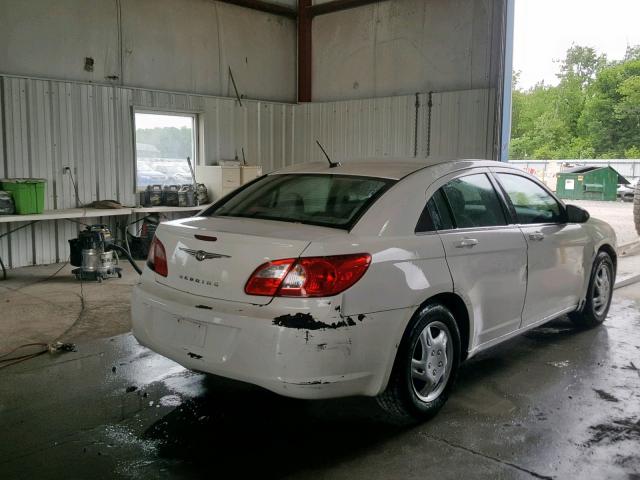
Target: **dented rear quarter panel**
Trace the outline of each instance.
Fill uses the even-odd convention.
[[[363,237],[353,236],[347,240],[340,238],[320,243],[312,242],[302,255],[306,256],[321,256],[365,252],[371,255],[371,263],[365,275],[352,287],[342,294],[343,314],[354,315],[413,307],[417,307],[430,297],[443,292],[452,291],[453,287],[451,276],[445,260],[442,242],[437,234],[398,237]]]

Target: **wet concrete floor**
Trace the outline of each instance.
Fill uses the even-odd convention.
[[[130,334],[80,343],[77,352],[51,357],[47,354],[0,371],[0,478],[247,478],[325,478],[338,479],[441,478],[640,478],[640,289],[637,284],[617,290],[606,326],[588,331],[576,331],[566,319],[559,319],[472,359],[463,366],[457,386],[447,405],[434,420],[408,429],[384,424],[372,399],[356,398],[316,402],[286,399],[254,387],[194,373],[138,345]]]

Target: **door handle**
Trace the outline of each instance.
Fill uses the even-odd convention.
[[[544,240],[545,236],[542,232],[537,231],[529,234],[529,239],[533,241],[540,241]]]
[[[478,240],[477,239],[469,238],[465,238],[459,241],[453,243],[456,248],[471,248],[477,245],[478,244]]]

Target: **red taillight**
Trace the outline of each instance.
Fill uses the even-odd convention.
[[[250,295],[293,297],[323,297],[336,295],[347,289],[357,282],[365,273],[370,263],[371,257],[368,253],[357,254],[277,260],[266,263],[257,268],[249,279],[245,287],[245,292]]]
[[[274,296],[283,280],[288,273],[296,259],[284,259],[282,260],[277,260],[263,264],[255,270],[249,279],[245,287],[245,292],[251,295]]]
[[[150,246],[147,261],[147,266],[156,273],[165,277],[168,277],[168,269],[166,253],[164,246],[156,237],[154,237]]]

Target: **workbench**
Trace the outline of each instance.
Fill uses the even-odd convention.
[[[155,206],[153,207],[126,207],[114,209],[82,208],[47,210],[40,214],[14,215],[0,215],[0,224],[5,223],[26,223],[24,225],[0,235],[0,239],[16,231],[40,221],[72,219],[85,219],[102,217],[123,216],[128,216],[136,214],[168,213],[191,212],[196,212],[208,208],[211,204],[199,205],[201,206],[185,207]],[[0,266],[2,269],[3,277],[6,278],[6,271],[0,254]]]
[[[0,215],[0,223],[11,223],[41,221],[50,220],[73,219],[91,218],[126,215],[130,215],[138,213],[161,213],[188,212],[199,211],[209,207],[212,204],[190,207],[170,207],[166,206],[146,207],[126,207],[114,209],[80,208],[49,210],[39,214],[15,215]]]

